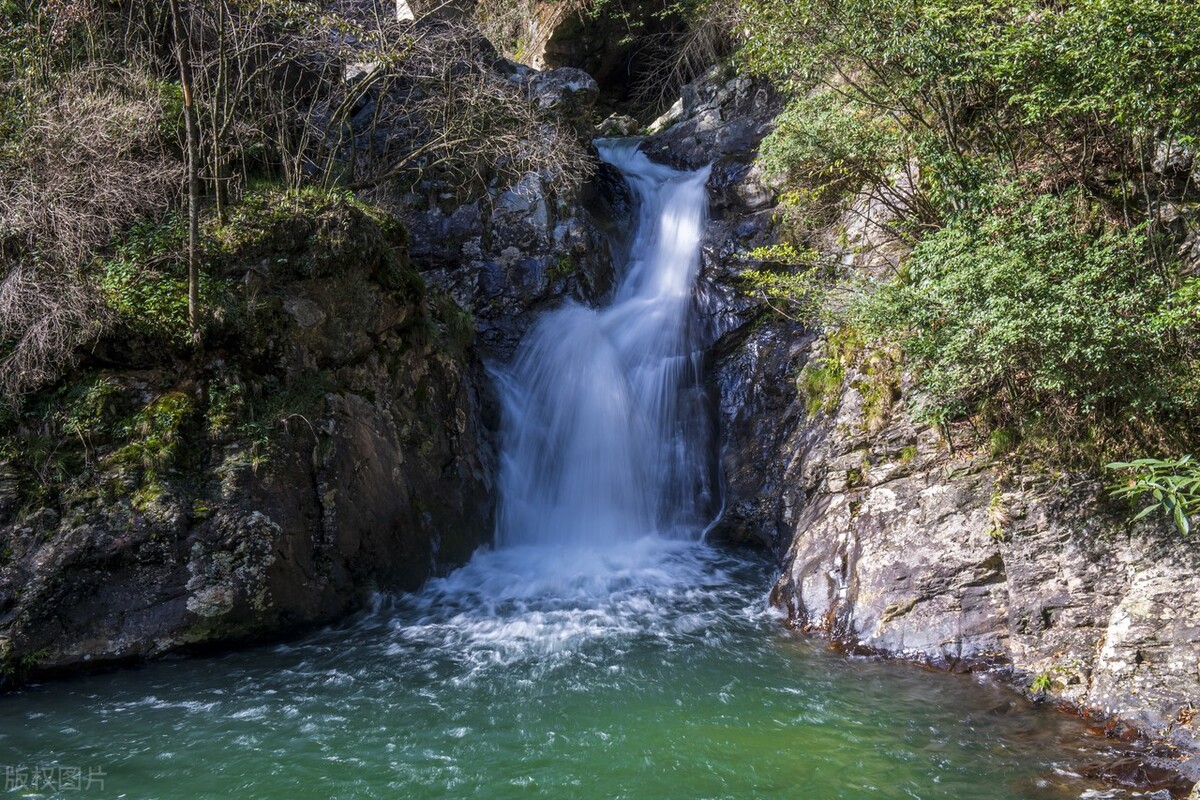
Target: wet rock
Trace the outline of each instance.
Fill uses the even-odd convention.
[[[1186,792],[1188,784],[1182,781],[1177,773],[1168,768],[1139,756],[1130,755],[1102,762],[1081,765],[1077,768],[1084,777],[1100,780],[1106,783],[1145,791],[1143,796],[1157,800],[1169,800],[1178,793]]]
[[[632,136],[638,132],[640,125],[633,117],[626,115],[612,114],[596,127],[596,136],[604,138],[627,137]]]
[[[648,134],[653,135],[659,134],[667,130],[673,125],[684,117],[684,101],[681,96],[664,112],[659,116],[653,120],[647,128]]]
[[[402,229],[389,233],[349,203],[334,210],[298,210],[280,218],[250,253],[236,253],[213,269],[256,278],[233,282],[240,321],[214,335],[223,348],[185,362],[124,370],[85,361],[79,369],[106,387],[115,425],[150,402],[161,416],[178,407],[177,423],[160,437],[173,442],[170,454],[147,462],[145,441],[113,446],[110,433],[72,434],[59,445],[59,454],[77,448],[78,474],[50,488],[37,511],[0,515],[0,668],[4,682],[134,661],[192,648],[209,648],[288,635],[337,618],[362,606],[378,588],[416,588],[429,576],[465,560],[490,532],[492,456],[481,421],[483,375],[458,312],[444,295],[425,293],[404,259]],[[11,464],[17,498],[34,476]]]
[[[718,67],[684,88],[678,116],[673,122],[659,122],[670,126],[647,143],[646,152],[654,158],[680,168],[696,169],[715,161],[719,166],[725,160],[749,166],[753,161],[759,142],[771,129],[782,106],[782,100],[768,83],[732,75]]]
[[[623,234],[623,224],[631,210],[628,192],[620,175],[606,165],[600,165],[576,198],[559,198],[538,173],[526,174],[510,188],[451,210],[434,209],[408,215],[413,233],[413,260],[427,281],[448,291],[458,304],[472,313],[479,331],[479,343],[486,357],[503,361],[510,358],[525,331],[542,311],[570,297],[586,302],[598,301],[612,288],[613,251]]]

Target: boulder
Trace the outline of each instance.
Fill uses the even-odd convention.
[[[232,292],[223,327],[208,334],[213,345],[185,360],[116,367],[122,344],[101,342],[58,397],[98,397],[79,430],[66,430],[54,453],[70,475],[54,480],[27,462],[0,464],[0,682],[11,685],[25,679],[285,636],[330,622],[363,606],[378,589],[415,589],[430,576],[462,563],[490,536],[493,499],[490,490],[493,458],[481,418],[485,377],[471,346],[471,330],[448,297],[424,291],[405,259],[403,228],[385,228],[355,205],[289,199],[252,220],[243,220],[234,249],[214,258],[213,277]],[[0,442],[25,452],[38,430],[21,416]]]

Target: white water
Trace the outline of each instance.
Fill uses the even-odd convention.
[[[387,599],[356,625],[320,632],[298,643],[236,653],[214,660],[175,661],[0,698],[0,764],[100,769],[110,795],[129,797],[375,797],[612,798],[781,797],[955,800],[1122,796],[1079,793],[1091,785],[1068,777],[1096,755],[1077,747],[1083,723],[1065,715],[996,713],[1014,702],[1008,694],[961,676],[936,676],[840,657],[781,635],[764,602],[770,565],[697,544],[715,502],[691,293],[705,208],[704,173],[682,174],[651,164],[628,145],[605,145],[606,157],[626,172],[640,200],[638,226],[613,304],[600,311],[571,305],[542,319],[503,381],[506,425],[499,548],[478,552],[468,565],[415,593]]]
[[[650,535],[698,540],[716,505],[711,469],[709,422],[701,376],[702,353],[694,329],[693,292],[700,261],[700,241],[707,214],[707,169],[686,173],[650,161],[632,141],[597,142],[603,158],[623,172],[634,194],[638,209],[627,261],[610,306],[596,310],[572,303],[544,316],[527,335],[512,364],[500,380],[504,418],[500,478],[500,504],[496,537],[498,546],[544,545],[610,549]]]

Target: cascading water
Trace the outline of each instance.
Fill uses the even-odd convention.
[[[624,171],[640,203],[638,224],[614,302],[599,311],[568,304],[537,324],[502,383],[506,424],[498,546],[414,594],[388,598],[358,623],[314,634],[304,641],[198,661],[175,661],[0,698],[0,759],[11,787],[19,774],[83,775],[100,794],[168,798],[221,797],[615,798],[782,797],[952,800],[1129,797],[1073,776],[1098,753],[1080,747],[1082,722],[1065,715],[996,713],[1015,703],[1008,693],[961,676],[939,676],[840,657],[782,634],[764,604],[771,565],[696,542],[717,502],[692,292],[705,209],[704,172],[683,174],[648,162],[631,143],[609,143],[601,152]]]
[[[500,378],[504,418],[497,541],[499,545],[550,544],[602,547],[656,533],[674,539],[698,538],[715,505],[708,417],[701,377],[702,354],[693,315],[693,290],[700,262],[700,241],[707,214],[707,169],[684,173],[653,162],[638,150],[638,141],[599,141],[600,154],[624,173],[637,200],[638,217],[614,299],[608,307],[596,311],[573,303],[545,316],[527,336],[509,372]]]

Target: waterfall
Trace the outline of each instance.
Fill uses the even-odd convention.
[[[602,547],[654,534],[673,539],[698,539],[714,512],[717,491],[713,481],[709,409],[701,379],[703,359],[692,294],[700,263],[700,242],[706,219],[708,169],[684,173],[650,161],[634,139],[596,142],[602,158],[622,171],[635,197],[637,212],[625,262],[618,266],[619,282],[608,307],[593,309],[571,302],[545,316],[528,332],[511,365],[499,379],[503,417],[497,545],[571,545]]]

